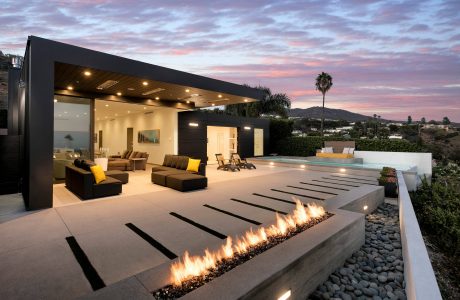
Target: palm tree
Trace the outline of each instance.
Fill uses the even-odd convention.
[[[332,76],[327,73],[323,72],[317,76],[316,79],[316,89],[320,91],[322,93],[323,97],[323,101],[321,119],[321,136],[323,136],[324,120],[324,114],[325,96],[326,92],[331,88],[333,84],[332,81]]]
[[[290,108],[291,104],[290,98],[284,93],[278,93],[272,94],[271,90],[267,87],[259,86],[255,87],[263,92],[263,96],[260,101],[247,103],[235,104],[227,105],[225,108],[225,112],[232,115],[250,117],[258,117],[262,115],[277,115],[284,118],[287,117],[288,109]]]
[[[263,97],[261,101],[259,101],[259,114],[274,114],[284,118],[287,117],[288,109],[290,108],[291,104],[290,98],[284,93],[278,93],[272,94],[271,90],[267,87],[259,86],[256,88],[263,91]]]

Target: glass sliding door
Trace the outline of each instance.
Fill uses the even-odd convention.
[[[72,164],[75,159],[80,157],[89,159],[91,156],[91,139],[92,135],[91,130],[91,99],[58,95],[54,96],[54,128],[53,177],[55,182],[62,181],[65,177],[65,166]]]

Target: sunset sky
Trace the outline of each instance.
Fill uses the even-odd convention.
[[[326,107],[344,109],[368,115],[377,114],[383,118],[405,120],[409,114],[415,120],[422,118],[438,120],[447,115],[452,121],[460,122],[460,0],[444,1],[383,1],[361,0],[333,1],[269,1],[247,0],[213,1],[106,1],[102,0],[52,1],[3,0],[0,4],[0,50],[6,53],[23,55],[28,35],[34,35],[180,70],[238,83],[269,86],[274,92],[286,92],[291,98],[293,107],[304,108],[321,105],[321,95],[313,86],[317,74],[323,71],[332,74],[334,85],[326,97]]]

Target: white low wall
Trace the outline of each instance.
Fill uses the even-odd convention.
[[[400,152],[392,152],[370,151],[354,151],[354,158],[362,158],[364,164],[368,163],[375,164],[403,165],[412,166],[410,167],[417,166],[417,175],[422,176],[427,176],[427,178],[431,178],[432,170],[432,153],[422,153]]]
[[[433,300],[442,299],[436,279],[416,217],[402,172],[397,170],[399,190],[399,211],[401,238],[404,263],[404,274],[406,286],[406,294],[408,299],[427,300]]]

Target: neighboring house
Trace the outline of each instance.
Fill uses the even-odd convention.
[[[12,112],[14,121],[8,130],[22,143],[20,157],[22,165],[21,169],[22,192],[27,208],[32,209],[53,207],[53,158],[58,153],[75,153],[93,160],[96,149],[104,148],[109,149],[109,154],[118,154],[129,148],[149,153],[148,162],[162,164],[165,154],[179,154],[199,158],[204,162],[213,163],[215,153],[221,152],[227,159],[232,152],[239,152],[242,157],[262,156],[268,151],[269,120],[264,119],[241,118],[196,111],[193,109],[257,101],[263,97],[261,90],[162,67],[37,37],[32,36],[28,38],[23,67],[10,69],[9,76],[13,88],[8,101],[16,107]],[[19,165],[1,167],[5,169],[19,170]],[[150,143],[146,137],[151,137]]]
[[[424,124],[423,123],[422,128],[431,129],[441,129],[447,131],[451,128],[452,128],[452,125],[436,124]]]

